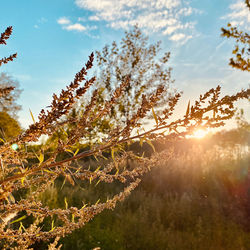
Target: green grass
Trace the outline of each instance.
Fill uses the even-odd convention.
[[[169,249],[173,250],[192,249],[229,249],[250,249],[250,190],[249,175],[250,171],[249,156],[238,149],[228,147],[221,150],[217,147],[211,147],[206,148],[197,145],[181,151],[168,165],[152,171],[144,177],[142,183],[131,195],[127,200],[117,206],[114,211],[105,211],[84,227],[61,240],[64,249],[92,249],[96,247],[109,250],[126,249]],[[53,188],[42,197],[51,206],[63,206],[63,200],[66,196],[70,205],[80,206],[83,199],[86,203],[97,201],[100,196],[106,198],[109,193],[118,193],[121,187],[118,183],[104,186],[100,185],[96,186],[87,184],[84,189],[78,186],[72,187],[66,184],[60,192]]]

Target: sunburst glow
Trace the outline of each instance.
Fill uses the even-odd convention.
[[[199,129],[195,131],[192,135],[192,137],[199,139],[201,139],[205,137],[207,135],[208,131],[203,129]]]

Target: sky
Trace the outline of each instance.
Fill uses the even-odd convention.
[[[162,52],[170,51],[172,55],[168,65],[173,68],[172,77],[175,81],[173,87],[184,92],[180,107],[176,110],[181,116],[189,100],[193,101],[201,94],[213,87],[221,85],[223,94],[232,94],[250,86],[249,73],[239,71],[227,65],[233,48],[233,41],[220,36],[222,27],[226,27],[228,21],[249,33],[250,23],[250,13],[244,4],[243,0],[130,0],[10,0],[0,0],[1,13],[0,18],[0,34],[9,26],[13,26],[13,33],[6,46],[0,46],[0,58],[18,52],[18,57],[15,61],[1,67],[0,72],[6,72],[20,82],[20,87],[23,91],[18,103],[22,105],[22,109],[19,113],[19,121],[24,128],[33,122],[29,112],[29,108],[36,118],[41,109],[49,105],[53,93],[57,93],[72,81],[75,75],[87,61],[88,57],[92,51],[100,50],[107,44],[111,44],[113,40],[119,42],[123,36],[125,30],[130,30],[134,25],[138,25],[149,38],[150,44],[161,40]],[[250,116],[249,106],[246,101],[239,103],[245,110],[248,119]]]

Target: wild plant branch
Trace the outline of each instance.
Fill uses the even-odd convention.
[[[105,145],[100,146],[94,150],[90,150],[80,153],[77,155],[58,162],[51,163],[47,165],[46,166],[46,161],[38,166],[23,173],[8,177],[0,181],[0,185],[4,184],[8,182],[15,181],[29,175],[33,175],[40,171],[44,169],[51,168],[62,165],[69,162],[93,155],[97,154],[98,153],[111,148],[119,144],[120,144],[133,140],[141,138],[143,138],[148,135],[152,134],[154,132],[159,131],[163,129],[168,129],[172,127],[181,126],[183,126],[181,124],[194,119],[194,117],[193,116],[189,117],[184,116],[184,118],[183,119],[179,119],[166,125],[156,127],[140,134],[126,138],[116,141],[112,140],[111,143],[109,142]],[[215,104],[209,106],[203,109],[200,109],[200,111],[203,115],[208,112],[214,110],[219,107],[223,105],[227,105],[228,104],[228,100],[224,97]],[[237,93],[236,95],[230,96],[230,98],[234,99],[234,101],[240,98],[242,98],[242,96],[249,96],[250,92],[250,88]]]

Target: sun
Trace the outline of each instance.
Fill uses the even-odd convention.
[[[194,132],[191,137],[198,138],[196,139],[201,139],[205,137],[207,135],[208,131],[203,129],[198,129],[195,131]]]

